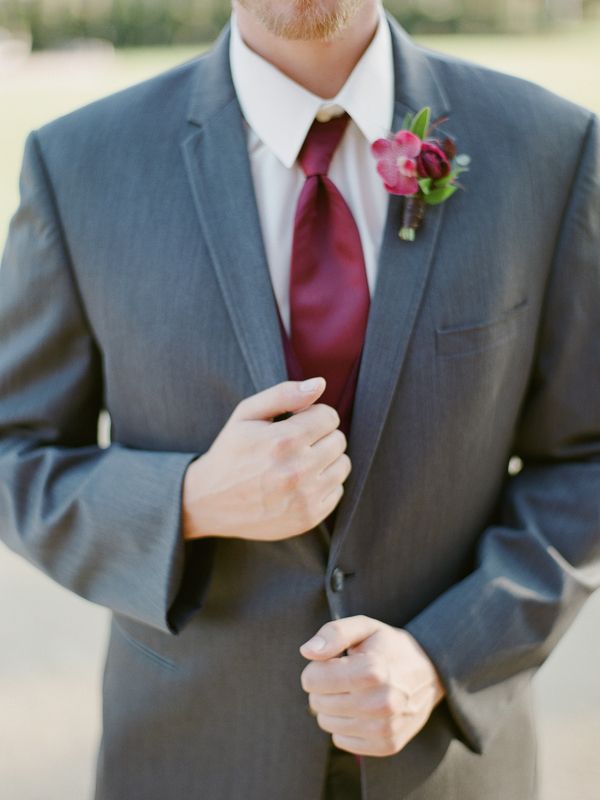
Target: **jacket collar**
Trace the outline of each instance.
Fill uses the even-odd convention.
[[[394,89],[395,105],[402,104],[414,112],[428,103],[432,107],[435,117],[450,111],[448,98],[432,69],[425,50],[417,45],[389,12],[383,11],[390,29],[394,67]],[[231,21],[228,21],[222,30],[210,51],[199,59],[188,111],[188,121],[200,125],[237,97],[231,73],[229,53],[230,47]]]
[[[346,111],[370,143],[388,135],[391,127],[394,107],[393,56],[390,30],[383,8],[379,6],[380,21],[375,35],[342,88],[335,97],[328,99],[317,96],[294,81],[252,50],[241,37],[235,13],[231,15],[230,63],[232,78],[243,115],[252,131],[275,155],[285,167],[291,168],[296,161],[305,138],[317,114],[324,111],[333,116]]]

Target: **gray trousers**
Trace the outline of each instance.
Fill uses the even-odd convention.
[[[339,749],[332,745],[330,750],[329,765],[322,800],[361,800],[360,768],[355,756],[348,752]]]

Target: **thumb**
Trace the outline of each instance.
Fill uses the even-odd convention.
[[[296,412],[304,409],[313,404],[322,394],[325,389],[326,383],[325,378],[318,377],[303,381],[286,381],[275,385],[264,390],[241,401],[233,412],[232,417],[239,420],[269,420],[287,412]]]
[[[304,657],[314,660],[326,660],[343,654],[345,650],[359,644],[382,628],[383,623],[379,621],[363,615],[359,615],[332,621],[322,626],[314,637],[301,646],[300,651]]]

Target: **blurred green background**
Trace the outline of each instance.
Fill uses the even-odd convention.
[[[166,3],[159,0],[0,0],[0,25],[32,32],[34,48],[47,47],[73,37],[89,36],[106,38],[119,46],[168,43],[193,43],[204,40],[211,40],[222,26],[229,12],[229,0],[171,0]],[[482,0],[387,0],[386,5],[410,32],[444,32],[539,29],[566,20],[581,19],[594,4],[594,0]]]

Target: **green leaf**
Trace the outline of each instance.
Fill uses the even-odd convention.
[[[463,171],[459,168],[455,168],[446,176],[442,178],[436,180],[435,185],[435,189],[445,187],[452,183],[457,176]]]
[[[440,204],[452,196],[456,192],[459,187],[454,185],[444,187],[435,189],[428,194],[424,198],[425,203],[429,205],[436,205]]]
[[[454,177],[451,172],[450,174],[443,178],[437,179],[435,183],[435,189],[443,188],[448,186],[451,182]]]
[[[410,131],[421,139],[424,139],[429,126],[431,110],[428,106],[419,111],[413,122]]]
[[[411,112],[407,112],[404,118],[402,125],[402,129],[405,130],[410,130],[411,128],[413,118],[413,114]]]
[[[431,190],[432,180],[431,178],[426,178],[424,179],[419,179],[418,182],[420,188],[425,195],[429,194]]]
[[[470,170],[466,167],[460,166],[455,166],[447,176],[443,178],[436,180],[435,184],[435,188],[446,186],[455,181],[458,176]]]

